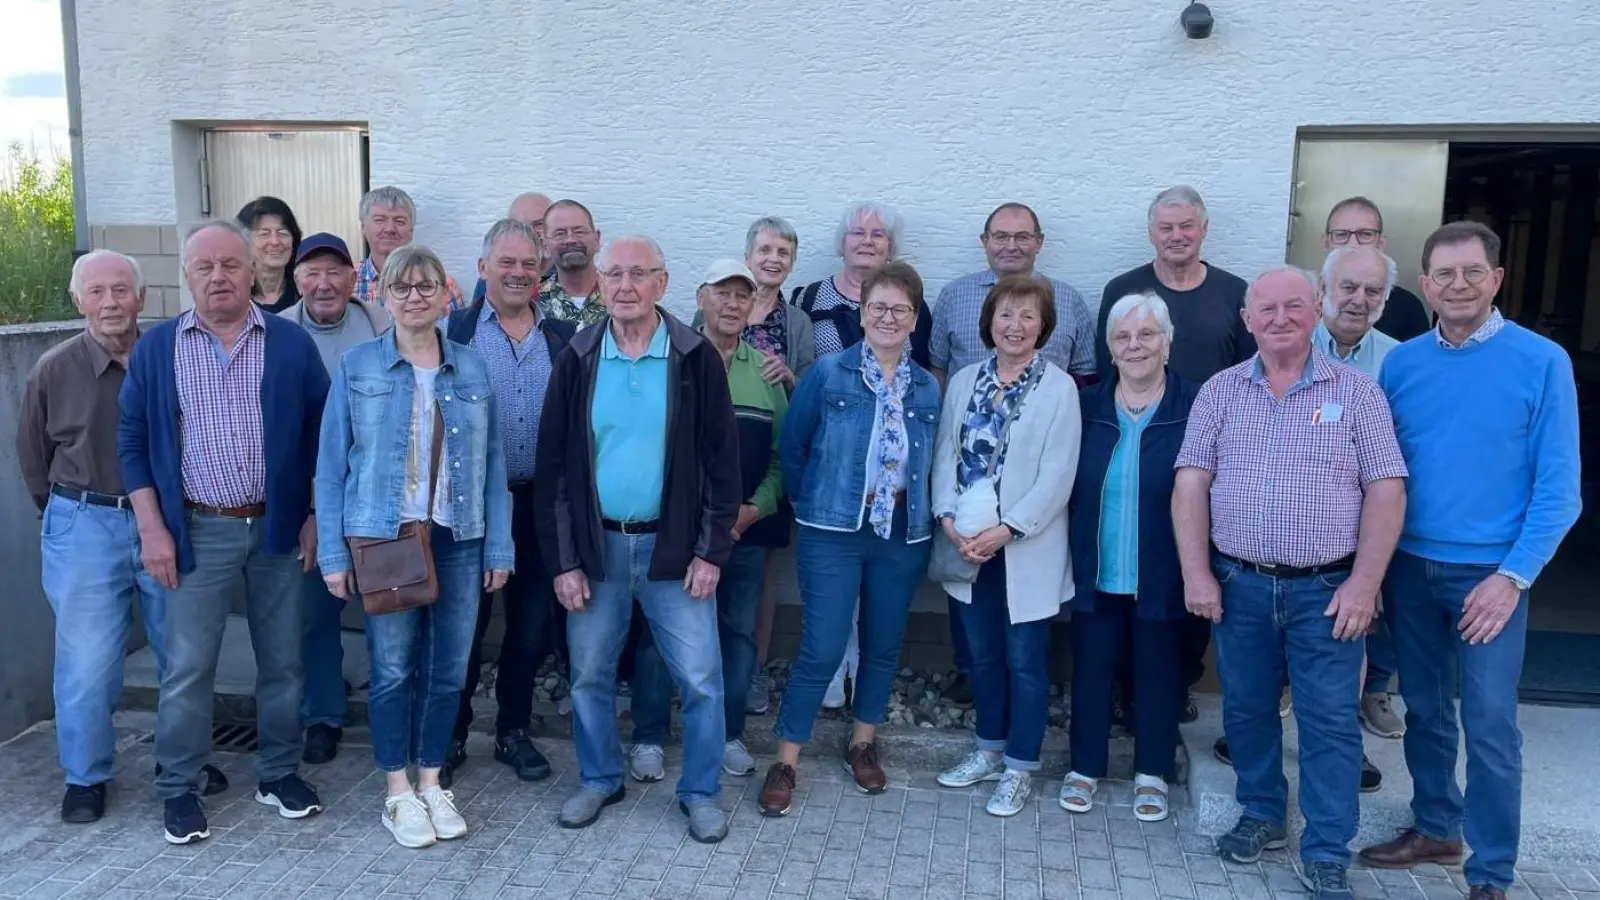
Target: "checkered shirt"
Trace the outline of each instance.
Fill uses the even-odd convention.
[[[500,433],[506,457],[508,478],[513,483],[532,480],[535,469],[535,452],[546,391],[552,371],[552,362],[544,332],[535,325],[520,343],[512,340],[503,329],[492,306],[486,302],[483,307],[471,345],[485,361],[489,371],[493,401],[496,405]]]
[[[1374,379],[1312,350],[1304,375],[1280,400],[1271,393],[1258,355],[1220,372],[1204,384],[1194,403],[1176,468],[1195,467],[1214,473],[1210,496],[1212,542],[1221,553],[1256,563],[1305,567],[1330,563],[1356,551],[1365,486],[1375,480],[1406,477],[1408,472],[1397,443],[1388,402]]]
[[[176,330],[175,375],[178,398],[182,480],[185,499],[210,507],[231,508],[261,503],[266,495],[263,422],[260,394],[264,373],[265,324],[260,308],[251,303],[246,326],[231,350],[225,350],[220,340],[203,327],[192,310],[182,313]]]
[[[984,359],[992,352],[982,343],[979,331],[982,307],[989,290],[999,279],[994,272],[988,269],[955,279],[941,290],[933,310],[930,356],[934,366],[951,374]],[[1095,323],[1081,294],[1065,282],[1048,278],[1055,294],[1057,325],[1040,353],[1050,362],[1069,374],[1086,375],[1095,373]]]
[[[379,288],[380,274],[369,256],[357,267],[357,280],[354,291],[355,299],[384,308],[388,299]],[[464,307],[463,294],[451,276],[446,275],[446,287],[449,297],[447,309],[441,318]]]
[[[1491,308],[1491,314],[1482,325],[1458,347],[1447,340],[1444,336],[1442,329],[1442,324],[1434,327],[1433,332],[1435,339],[1440,346],[1447,350],[1462,350],[1485,342],[1500,332],[1504,327],[1505,321],[1501,312],[1496,308]]]

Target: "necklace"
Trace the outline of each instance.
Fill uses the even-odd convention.
[[[1153,392],[1143,404],[1135,405],[1130,398],[1131,391],[1127,389],[1125,383],[1119,383],[1117,387],[1118,401],[1130,415],[1137,416],[1143,413],[1160,399],[1164,393],[1165,383],[1160,381],[1154,388]]]

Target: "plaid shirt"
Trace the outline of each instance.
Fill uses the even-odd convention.
[[[552,274],[541,283],[537,301],[540,315],[559,321],[574,322],[581,328],[601,320],[606,314],[599,285],[579,306],[572,295],[560,285],[556,275]]]
[[[930,356],[934,366],[952,373],[987,358],[993,352],[983,345],[979,331],[982,307],[989,290],[999,279],[994,272],[988,269],[955,279],[942,289],[933,310]],[[1062,280],[1048,279],[1055,293],[1057,324],[1041,353],[1050,362],[1069,374],[1086,375],[1095,373],[1095,324],[1080,293]]]
[[[386,308],[386,298],[379,288],[379,272],[369,256],[360,265],[357,270],[357,279],[353,298],[382,308]],[[465,307],[463,295],[453,278],[447,275],[446,283],[449,299],[447,310],[441,318]]]
[[[1435,338],[1439,345],[1447,350],[1459,350],[1468,348],[1485,342],[1500,332],[1506,323],[1499,309],[1492,307],[1490,316],[1481,326],[1458,347],[1447,340],[1442,332],[1442,325],[1436,325],[1433,330]]]
[[[1356,551],[1365,485],[1375,480],[1406,477],[1408,473],[1397,443],[1388,402],[1375,380],[1312,350],[1303,376],[1281,399],[1272,395],[1258,355],[1216,374],[1198,391],[1175,468],[1195,467],[1214,473],[1210,496],[1212,542],[1221,553],[1256,563],[1306,567],[1330,563]]]
[[[265,325],[260,308],[251,303],[245,328],[231,350],[203,327],[191,309],[180,316],[176,329],[175,376],[178,397],[182,484],[186,500],[208,506],[231,509],[263,502],[266,493],[263,421],[260,394],[264,371]]]

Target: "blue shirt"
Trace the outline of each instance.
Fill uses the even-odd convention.
[[[618,348],[609,324],[603,338],[592,402],[591,423],[595,452],[596,491],[602,518],[620,521],[652,521],[659,517],[664,481],[667,426],[667,381],[668,333],[658,315],[657,325],[647,349],[638,359],[628,359]]]
[[[521,341],[514,341],[500,326],[495,310],[486,302],[479,316],[479,326],[470,343],[488,366],[492,392],[497,408],[508,476],[512,483],[530,481],[534,475],[535,452],[542,410],[552,367],[548,345],[544,335],[535,323]]]
[[[1104,593],[1130,595],[1137,593],[1138,581],[1139,483],[1142,434],[1154,411],[1148,408],[1137,417],[1130,416],[1119,404],[1116,411],[1121,435],[1112,453],[1102,491],[1099,543],[1100,559],[1096,588]]]
[[[1325,322],[1319,320],[1313,335],[1313,346],[1330,359],[1346,364],[1376,379],[1389,352],[1400,344],[1396,339],[1370,328],[1347,356],[1340,355],[1338,343],[1327,328]]]

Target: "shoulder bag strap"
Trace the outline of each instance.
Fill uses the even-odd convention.
[[[445,424],[442,412],[442,407],[437,398],[436,393],[433,405],[433,428],[428,497],[429,496],[427,522],[432,523],[438,475],[441,462]]]
[[[1024,383],[1016,404],[1011,413],[1007,415],[1003,421],[999,437],[994,448],[991,452],[986,468],[991,468],[1002,449],[1008,445],[1010,429],[1036,384],[1043,379],[1043,372],[1038,378],[1029,380]],[[998,490],[1000,478],[994,478]]]

